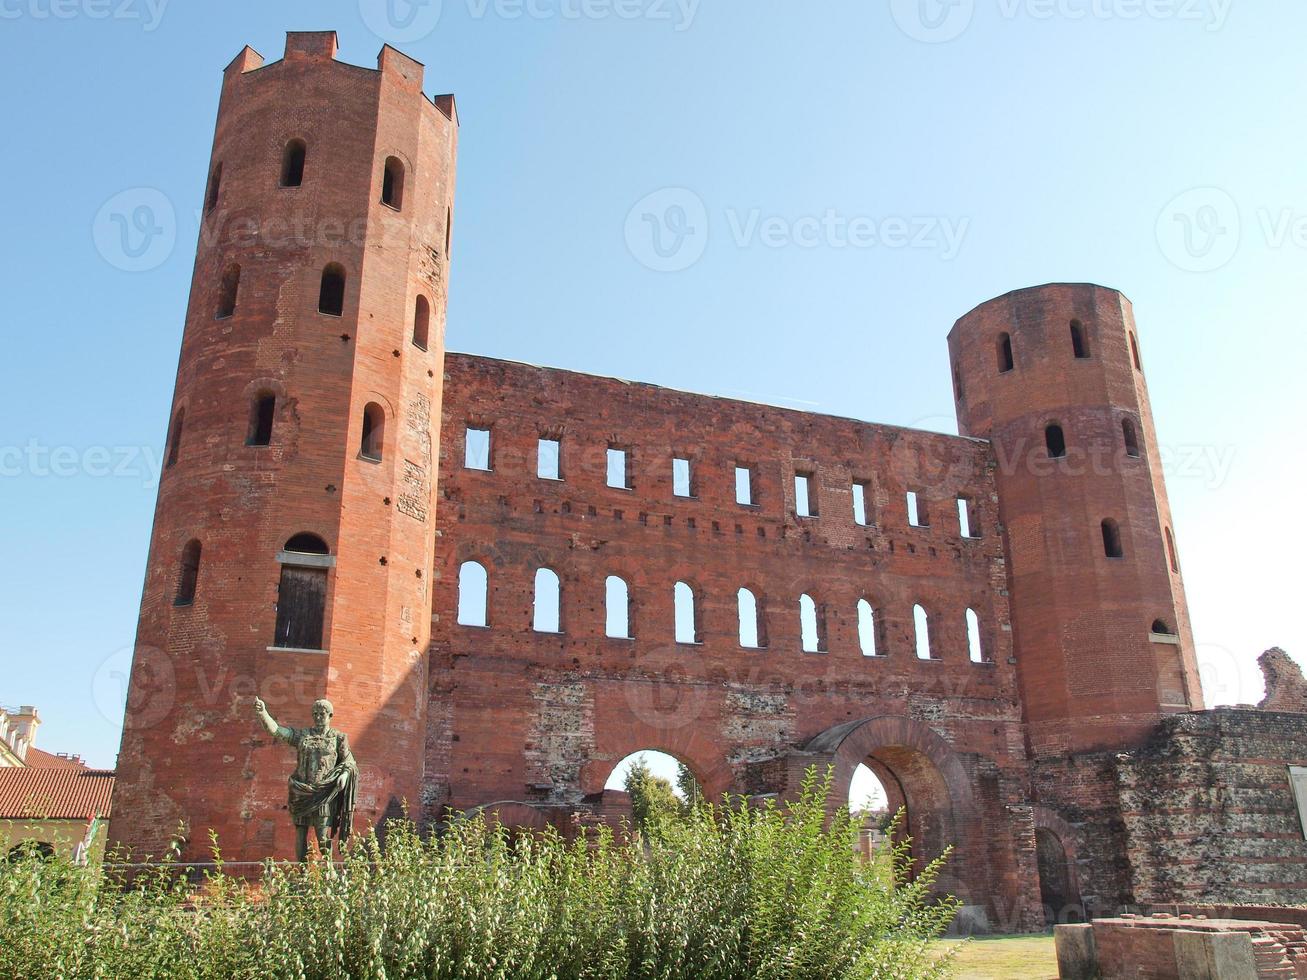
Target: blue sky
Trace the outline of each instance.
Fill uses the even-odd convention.
[[[0,0],[2,114],[0,266],[6,299],[0,442],[0,703],[36,703],[46,720],[39,744],[112,765],[189,280],[221,71],[246,42],[275,60],[287,29],[337,29],[344,60],[371,66],[385,38],[427,64],[428,93],[456,92],[462,120],[449,347],[884,422],[954,431],[945,335],[956,318],[992,295],[1051,280],[1097,281],[1126,291],[1136,309],[1196,635],[1212,701],[1258,697],[1254,655],[1274,643],[1307,655],[1307,636],[1295,588],[1307,542],[1295,500],[1306,482],[1300,442],[1307,219],[1304,37],[1307,7],[1298,0],[835,0],[819,3],[772,0],[456,0],[410,9],[404,0],[184,3],[180,0]],[[122,202],[152,201],[164,232],[136,259],[115,245]],[[647,212],[666,216],[658,249],[643,220]]]

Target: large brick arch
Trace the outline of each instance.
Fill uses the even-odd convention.
[[[583,766],[580,781],[582,792],[587,795],[602,793],[606,782],[616,765],[631,754],[643,751],[657,751],[673,757],[690,769],[707,799],[715,800],[733,789],[733,773],[725,758],[723,746],[698,726],[690,725],[659,726],[633,718],[618,732],[598,733],[599,753]]]

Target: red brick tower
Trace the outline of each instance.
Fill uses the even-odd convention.
[[[282,724],[306,725],[314,699],[328,696],[361,764],[358,827],[420,801],[425,724],[425,653],[429,638],[437,446],[457,129],[453,98],[423,95],[423,66],[386,46],[375,71],[339,63],[335,33],[290,33],[283,61],[269,65],[247,47],[225,72],[137,637],[111,835],[138,855],[157,854],[180,823],[187,837],[186,858],[203,858],[213,828],[229,861],[293,854],[284,783],[294,754],[264,736],[250,709],[257,693]]]
[[[1201,696],[1186,604],[1131,303],[1118,292],[1098,286],[1058,284],[1016,291],[983,304],[957,322],[949,337],[960,433],[992,440],[996,458],[1000,516],[1005,532],[1014,647],[1032,750],[1036,757],[1130,745],[1143,737],[1163,715],[1201,707]]]

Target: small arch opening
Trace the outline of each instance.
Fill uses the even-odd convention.
[[[864,657],[875,657],[879,655],[878,644],[876,615],[872,603],[865,598],[861,598],[857,604],[858,626],[858,634],[861,652]]]
[[[459,569],[457,623],[464,626],[483,627],[487,626],[488,596],[488,578],[486,568],[477,561],[471,560],[462,563]]]
[[[681,816],[704,799],[701,785],[689,766],[674,756],[658,750],[644,749],[624,757],[612,770],[604,786],[606,801],[615,804],[614,809],[620,812],[622,803],[629,803],[632,824],[642,830],[653,821]]]
[[[428,350],[430,311],[430,304],[425,296],[419,295],[416,300],[413,325],[412,344],[424,351]]]
[[[757,595],[749,588],[739,588],[737,595],[737,602],[739,626],[739,645],[747,649],[764,649],[767,645],[766,631],[762,613],[762,605]]]
[[[631,639],[629,588],[625,580],[615,575],[609,575],[605,582],[605,608],[606,618],[605,633],[608,638]]]
[[[1138,458],[1141,454],[1137,427],[1132,418],[1122,418],[1122,427],[1123,440],[1127,457]]]
[[[330,263],[324,269],[321,276],[319,303],[318,308],[320,313],[332,316],[343,316],[346,281],[346,274],[343,266],[337,263]]]
[[[263,391],[256,395],[252,403],[246,445],[254,447],[268,446],[271,441],[276,409],[276,396],[273,392]]]
[[[326,555],[330,554],[328,546],[320,536],[306,532],[300,532],[288,539],[283,547],[283,551],[296,554],[319,555]]]
[[[1138,371],[1142,372],[1142,366],[1140,352],[1138,342],[1135,334],[1132,330],[1129,334],[1129,341],[1133,366]]]
[[[1083,324],[1077,319],[1073,319],[1070,323],[1070,334],[1074,358],[1079,359],[1088,359],[1090,355],[1087,333]]]
[[[184,606],[192,604],[195,598],[199,573],[202,549],[201,542],[196,538],[187,543],[182,552],[177,590],[174,602],[175,606]]]
[[[999,335],[996,343],[997,361],[999,373],[1006,373],[1012,371],[1014,367],[1014,356],[1011,335],[1005,332]]]
[[[1049,458],[1064,458],[1067,454],[1067,449],[1065,435],[1061,425],[1056,423],[1049,423],[1045,429],[1045,437],[1047,454]]]
[[[306,143],[301,139],[296,138],[291,140],[287,143],[284,152],[280,180],[280,187],[298,187],[302,185],[303,181],[307,150]]]
[[[180,450],[185,419],[185,409],[179,409],[174,417],[169,437],[166,466],[171,467],[178,461]]]
[[[402,210],[405,178],[405,169],[403,163],[396,156],[391,156],[386,159],[384,166],[381,203],[396,210]]]
[[[236,308],[241,272],[240,264],[233,263],[225,270],[220,285],[218,302],[215,317],[217,319],[224,319],[232,316]]]
[[[922,605],[916,604],[913,608],[913,614],[916,650],[917,658],[921,660],[933,660],[929,628],[929,616]]]
[[[1102,521],[1101,527],[1104,551],[1105,556],[1109,558],[1124,558],[1122,538],[1119,525],[1116,520],[1109,518]]]
[[[1172,636],[1176,633],[1169,624],[1163,619],[1155,619],[1151,625],[1150,630],[1153,634]]]
[[[359,455],[366,460],[377,462],[382,461],[385,429],[385,412],[379,404],[373,402],[367,404],[364,409],[362,423]]]
[[[678,581],[674,587],[674,637],[677,644],[698,645],[701,641],[701,627],[699,601],[694,589],[688,582]]]
[[[984,647],[978,614],[973,609],[968,608],[965,613],[965,620],[969,657],[972,663],[989,663],[991,659],[987,654]]]
[[[826,619],[824,606],[816,601],[810,594],[804,593],[799,598],[801,645],[803,652],[812,653],[821,653],[826,651]]]
[[[210,179],[206,198],[205,209],[206,213],[211,212],[217,205],[219,198],[223,167],[220,161],[212,172]]]
[[[551,633],[556,634],[562,632],[561,612],[561,585],[559,577],[551,568],[541,568],[536,571],[533,610],[533,631],[540,633]]]

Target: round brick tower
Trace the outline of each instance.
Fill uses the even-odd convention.
[[[434,531],[433,516],[457,127],[452,97],[426,98],[422,65],[386,46],[375,71],[336,62],[336,35],[290,33],[283,61],[268,65],[247,47],[225,71],[146,577],[120,757],[111,837],[139,857],[160,852],[179,825],[186,839],[183,858],[203,859],[213,829],[227,861],[294,854],[285,790],[295,753],[266,736],[252,714],[252,699],[261,695],[280,724],[307,726],[313,700],[325,696],[335,703],[334,725],[348,734],[361,771],[356,828],[399,814],[405,800],[417,811],[421,788]]]
[[[1013,640],[1032,751],[1036,757],[1130,745],[1143,738],[1163,715],[1202,707],[1187,608],[1131,303],[1117,291],[1093,285],[1057,284],[1016,291],[983,304],[957,322],[949,336],[957,413],[961,434],[991,439],[997,466],[996,479],[1008,561]]]

